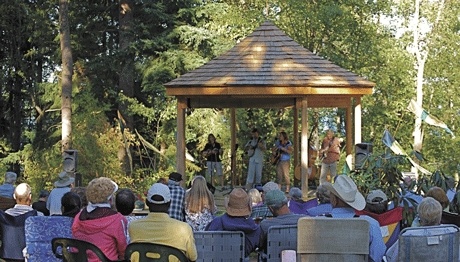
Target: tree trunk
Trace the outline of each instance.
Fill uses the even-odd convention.
[[[72,139],[71,134],[72,128],[71,124],[72,116],[71,102],[72,94],[72,87],[73,61],[72,57],[70,36],[68,12],[68,0],[60,0],[59,3],[60,40],[60,44],[62,56],[62,70],[61,81],[62,85],[61,98],[61,109],[62,131],[62,148],[61,146],[62,151],[70,149],[72,146]]]
[[[119,29],[120,33],[120,49],[123,56],[119,78],[119,88],[123,95],[129,97],[134,97],[134,62],[132,53],[130,50],[130,45],[133,41],[132,22],[133,24],[133,11],[132,9],[134,5],[132,0],[120,0],[120,11],[119,15],[120,27]],[[120,161],[121,161],[123,170],[128,175],[132,173],[132,160],[130,156],[130,152],[129,143],[125,142],[123,147],[119,148],[118,156]],[[124,101],[120,101],[119,106],[119,112],[126,129],[130,131],[133,131],[133,118],[128,113],[128,104]]]

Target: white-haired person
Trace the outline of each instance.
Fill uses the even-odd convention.
[[[336,218],[352,218],[356,216],[356,211],[360,211],[364,209],[366,205],[366,202],[363,195],[359,192],[355,183],[348,175],[338,175],[333,185],[332,183],[326,182],[322,183],[330,193],[330,201],[333,208],[329,214],[326,214],[327,217]],[[369,222],[369,254],[368,261],[381,262],[386,250],[379,224],[376,220],[366,215],[363,215],[356,219],[364,219]]]
[[[9,171],[5,173],[5,175],[4,184],[0,185],[0,196],[2,197],[9,198],[13,198],[14,190],[15,189],[14,185],[17,179],[17,174]]]
[[[420,203],[417,208],[419,224],[421,226],[436,226],[441,224],[442,211],[442,207],[440,203],[435,199],[431,197],[425,197]],[[385,255],[386,261],[390,262],[394,262],[398,261],[399,249],[399,241],[396,241],[387,251]]]
[[[72,234],[74,238],[89,242],[99,247],[104,254],[111,260],[123,260],[126,247],[127,247],[127,219],[120,213],[112,209],[112,204],[115,192],[118,190],[117,184],[110,179],[105,177],[101,177],[91,180],[86,189],[86,193],[88,205],[84,208],[75,216],[72,228]],[[91,252],[88,257],[88,262],[94,262],[99,261]]]

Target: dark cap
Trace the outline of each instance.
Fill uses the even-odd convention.
[[[254,133],[256,133],[257,132],[258,134],[258,129],[257,128],[253,128],[251,132]]]
[[[176,172],[172,172],[171,174],[170,172],[169,179],[176,182],[182,181],[182,176],[181,174]]]

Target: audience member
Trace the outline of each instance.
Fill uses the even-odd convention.
[[[297,225],[298,219],[305,215],[296,214],[291,212],[287,205],[288,200],[284,193],[280,190],[272,190],[265,195],[264,203],[267,205],[274,217],[270,219],[266,219],[260,222],[260,226],[262,231],[260,243],[266,251],[266,243],[268,230],[271,226],[282,225]]]
[[[15,206],[6,210],[5,213],[10,215],[13,216],[18,216],[26,213],[32,211],[36,211],[31,207],[32,201],[32,191],[30,186],[26,183],[21,183],[16,187],[14,191],[14,195],[13,195],[16,202]],[[41,216],[45,215],[41,212],[37,211],[37,215]]]
[[[181,187],[180,182],[181,180],[182,182],[182,175],[176,172],[172,172],[169,176],[168,186],[170,190],[171,194],[171,202],[169,212],[170,217],[176,219],[180,221],[185,221],[185,216],[184,218],[185,210],[185,192],[184,188]]]
[[[75,193],[79,195],[80,196],[81,204],[82,205],[81,208],[87,208],[85,207],[89,204],[88,203],[86,196],[86,187],[72,187],[70,191]]]
[[[449,205],[449,201],[445,192],[442,188],[438,187],[434,187],[430,188],[427,192],[425,197],[431,197],[440,203],[443,210],[448,211]],[[417,214],[411,225],[411,227],[416,227],[421,226],[420,220],[420,216],[421,215]]]
[[[192,227],[193,231],[204,231],[208,223],[213,219],[215,214],[217,211],[217,206],[216,208],[214,197],[210,190],[208,189],[206,179],[202,176],[196,176],[192,181],[190,189],[186,192],[185,201],[185,218],[187,223]]]
[[[206,231],[241,231],[245,233],[245,256],[248,257],[250,253],[254,251],[259,245],[261,230],[259,226],[255,223],[253,219],[248,219],[251,213],[251,205],[249,197],[245,190],[241,188],[234,188],[228,197],[226,197],[225,202],[226,213],[223,215],[215,218],[210,222],[206,228]],[[278,186],[276,184],[276,190],[278,190]]]
[[[17,179],[17,174],[9,171],[10,172],[6,172],[5,175],[4,184],[0,185],[0,196],[2,197],[9,198],[13,198],[14,190],[15,189],[14,185]]]
[[[287,204],[290,211],[295,214],[301,214],[305,215],[308,209],[317,206],[317,201],[304,201],[302,198],[302,191],[297,187],[293,187],[289,192],[290,199]]]
[[[411,176],[407,176],[405,177],[404,177],[403,181],[400,185],[401,191],[399,194],[399,206],[402,206],[413,207],[415,202],[415,206],[419,204],[423,198],[424,197],[418,194],[413,190],[415,185],[415,180],[410,177]],[[390,210],[393,207],[389,207]]]
[[[314,216],[318,216],[327,214],[331,212],[332,210],[332,206],[330,202],[330,192],[327,188],[322,185],[319,185],[316,190],[316,197],[318,201],[318,206],[311,208],[307,210],[307,215],[314,217]]]
[[[120,213],[125,216],[131,215],[135,207],[136,197],[132,190],[128,189],[129,188],[125,188],[118,191],[115,198],[115,204],[116,210]]]
[[[435,226],[440,225],[441,221],[442,213],[442,206],[438,201],[431,197],[425,197],[420,203],[417,208],[417,211],[419,216],[419,220],[420,226]],[[397,241],[386,251],[385,258],[386,256],[386,261],[390,262],[394,262],[398,261],[399,245],[399,241]]]
[[[454,197],[456,194],[457,193],[455,183],[456,185],[455,179],[452,177],[446,177],[445,181],[446,183],[446,187],[447,189],[446,194],[449,200],[449,202],[452,202]]]
[[[379,189],[370,191],[366,198],[366,205],[365,210],[371,212],[371,213],[380,214],[384,213],[389,210],[388,209],[388,199],[386,195],[382,190]]]
[[[445,191],[441,188],[436,186],[429,189],[426,194],[426,197],[431,197],[438,201],[441,205],[443,209],[443,210],[448,211],[449,204],[449,200],[447,196]]]
[[[49,193],[47,190],[41,190],[40,192],[38,201],[37,201],[32,204],[32,208],[43,213],[45,216],[49,216],[50,214],[49,210],[46,208],[46,204]]]
[[[250,196],[251,204],[252,208],[259,206],[263,204],[263,202],[261,194],[258,189],[254,188],[253,188],[248,191],[249,198]]]
[[[47,200],[47,206],[46,206],[50,213],[50,215],[60,215],[62,214],[61,207],[61,199],[64,194],[70,191],[72,186],[74,182],[74,178],[70,176],[67,172],[64,171],[59,174],[58,179],[54,184],[55,188],[51,190],[50,194]]]
[[[68,192],[66,193],[65,193],[61,200],[62,216],[72,217],[73,218],[80,212],[82,207],[81,202],[79,195],[73,192]]]
[[[14,189],[14,198],[16,202],[15,206],[4,211],[0,211],[0,232],[1,230],[0,239],[1,244],[0,251],[0,258],[2,258],[9,262],[12,261],[24,261],[23,250],[26,246],[24,229],[25,223],[25,219],[30,216],[43,215],[42,213],[35,210],[31,207],[32,199],[32,191],[30,186],[25,183],[21,183]]]
[[[190,261],[197,261],[197,252],[193,232],[190,226],[186,223],[170,218],[168,211],[172,202],[172,198],[169,187],[161,183],[156,183],[148,190],[146,202],[150,212],[146,218],[132,221],[129,226],[129,234],[131,239],[131,243],[138,242],[147,242],[161,244],[174,247],[182,251]],[[139,261],[132,257],[132,262]]]
[[[260,221],[266,218],[267,217],[272,217],[273,215],[265,204],[263,204],[253,207],[250,217],[255,220]],[[261,194],[262,200],[264,199],[264,195],[270,191],[279,189],[279,185],[274,182],[270,181],[263,185]]]
[[[333,208],[330,214],[325,215],[334,218],[351,218],[355,217],[355,210],[363,210],[366,204],[364,197],[358,190],[356,185],[352,179],[346,175],[339,175],[336,179],[335,183],[324,182],[323,184],[330,192],[330,200]],[[358,218],[364,219],[370,223],[369,234],[369,261],[382,261],[383,256],[385,253],[386,249],[380,229],[379,223],[374,219],[368,216],[364,215]]]
[[[124,254],[127,244],[126,231],[127,221],[125,217],[111,208],[113,197],[118,188],[117,184],[110,179],[105,177],[100,177],[92,180],[88,185],[86,189],[86,194],[88,202],[88,206],[75,216],[72,228],[72,233],[74,238],[86,241],[98,246],[105,255],[111,260],[118,260],[124,259]],[[90,262],[99,261],[91,252],[88,257]]]

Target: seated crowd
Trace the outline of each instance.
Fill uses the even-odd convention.
[[[410,190],[413,180],[404,179],[398,204],[390,203],[386,194],[380,189],[371,190],[366,198],[359,192],[355,182],[347,175],[336,176],[334,183],[324,182],[316,189],[316,199],[305,201],[299,188],[292,187],[288,195],[281,191],[279,185],[273,182],[252,189],[247,192],[242,188],[234,188],[225,199],[225,213],[219,215],[215,200],[203,176],[194,176],[189,189],[185,190],[181,185],[182,175],[176,172],[171,173],[168,179],[154,184],[148,189],[145,201],[148,211],[147,216],[131,221],[126,216],[132,216],[138,200],[131,189],[119,189],[117,184],[109,178],[103,177],[95,178],[85,187],[73,187],[74,179],[65,172],[60,173],[52,191],[41,191],[37,202],[32,203],[32,190],[26,182],[13,187],[17,175],[7,171],[5,178],[5,186],[0,186],[0,193],[5,197],[12,197],[17,204],[5,210],[4,214],[11,216],[67,216],[73,218],[72,237],[95,244],[110,260],[123,260],[128,243],[149,242],[171,246],[182,251],[191,262],[197,260],[197,250],[195,245],[194,232],[201,231],[243,231],[245,236],[245,256],[248,258],[252,252],[264,252],[267,248],[267,233],[270,226],[287,225],[297,225],[299,218],[321,216],[333,218],[349,218],[358,217],[369,222],[369,261],[395,260],[398,252],[397,241],[387,250],[379,223],[373,216],[388,212],[395,206],[413,205],[417,214],[412,224],[413,227],[421,226],[440,225],[443,212],[455,211],[457,197],[448,198],[447,192],[438,187],[431,188],[423,197]],[[7,259],[17,259],[17,257],[6,257],[3,249],[0,257]],[[88,261],[98,261],[90,252]],[[138,261],[138,257],[133,256],[131,261]]]

